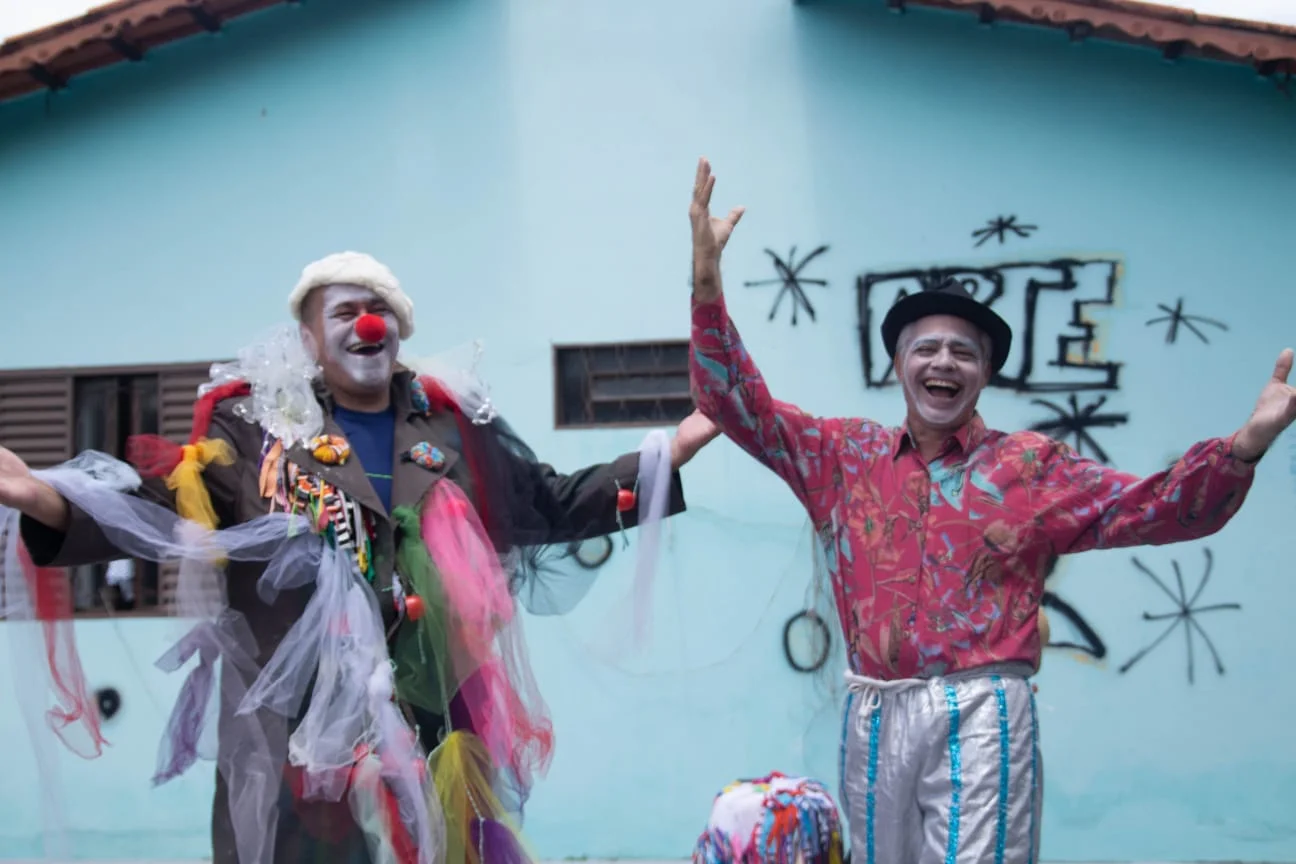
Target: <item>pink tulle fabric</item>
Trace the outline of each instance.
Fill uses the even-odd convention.
[[[45,711],[46,722],[67,748],[82,758],[93,759],[101,754],[106,741],[102,734],[99,712],[88,687],[76,644],[69,579],[64,571],[51,568],[38,568],[33,564],[25,547],[20,547],[20,561],[29,594],[34,600],[36,619],[40,621],[47,663],[48,690],[56,703]]]
[[[553,735],[551,722],[527,659],[514,599],[509,595],[507,577],[477,512],[461,488],[450,479],[443,479],[432,488],[421,512],[422,538],[439,573],[447,603],[456,676],[461,683],[458,697],[475,733],[482,740],[496,765],[509,767],[521,788],[529,788],[533,772],[545,770],[552,756]]]

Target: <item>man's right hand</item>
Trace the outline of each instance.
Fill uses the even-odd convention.
[[[67,503],[55,489],[43,481],[33,476],[28,466],[8,448],[0,447],[0,506],[10,507],[50,527],[62,530],[67,527],[69,516]]]
[[[721,253],[735,227],[744,213],[744,207],[736,207],[724,218],[712,217],[709,210],[711,197],[715,182],[708,160],[704,157],[699,160],[691,204],[689,209],[693,239],[693,264],[694,296],[701,302],[716,300],[721,294],[719,267]]]

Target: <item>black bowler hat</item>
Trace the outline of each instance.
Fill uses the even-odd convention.
[[[922,318],[934,315],[948,315],[968,321],[988,335],[991,341],[991,371],[998,373],[1007,361],[1012,341],[1012,331],[1008,324],[985,304],[975,299],[960,281],[951,277],[937,288],[912,294],[895,303],[887,313],[881,327],[882,338],[888,354],[894,361],[899,335],[905,326]]]

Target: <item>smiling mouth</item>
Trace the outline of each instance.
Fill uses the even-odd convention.
[[[347,350],[350,354],[369,357],[379,355],[383,350],[383,346],[379,343],[361,343],[356,345],[350,346]]]
[[[931,378],[924,381],[924,386],[928,393],[938,400],[953,401],[961,391],[961,386],[955,382],[945,379]]]

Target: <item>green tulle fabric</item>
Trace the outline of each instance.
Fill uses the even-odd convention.
[[[399,529],[401,540],[396,549],[396,570],[409,581],[412,592],[423,601],[424,615],[412,626],[407,623],[398,630],[393,650],[396,694],[399,699],[448,719],[450,701],[461,683],[456,680],[448,638],[449,611],[440,576],[421,537],[419,514],[413,507],[403,506],[395,509],[392,515]]]

